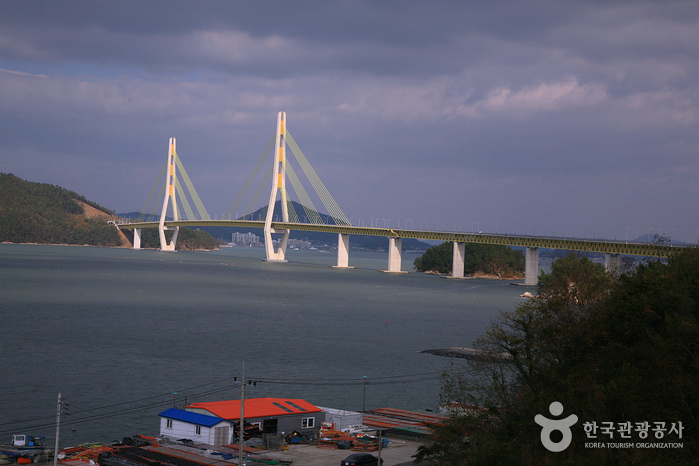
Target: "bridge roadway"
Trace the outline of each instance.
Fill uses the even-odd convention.
[[[449,241],[454,243],[454,263],[452,275],[455,279],[464,277],[463,262],[465,243],[474,243],[526,247],[525,285],[537,285],[539,248],[587,252],[605,253],[605,266],[609,269],[619,269],[621,255],[627,255],[664,258],[670,257],[686,246],[668,245],[612,240],[549,237],[502,234],[431,231],[302,223],[272,222],[271,227],[277,231],[289,230],[334,233],[339,234],[338,247],[338,267],[347,267],[347,258],[349,243],[349,235],[383,236],[389,238],[389,263],[388,272],[401,272],[400,265],[401,239],[406,238],[425,240]],[[202,226],[264,228],[265,221],[235,220],[179,220],[165,222],[165,227],[198,227]],[[130,229],[139,230],[135,235],[134,248],[140,248],[140,228],[159,228],[159,222],[137,222],[116,225],[121,229]]]

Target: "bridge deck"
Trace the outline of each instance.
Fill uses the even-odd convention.
[[[667,258],[677,253],[686,246],[653,244],[649,243],[590,239],[528,236],[493,234],[431,231],[334,225],[273,222],[271,226],[276,230],[310,231],[342,234],[376,236],[471,243],[490,244],[513,246],[615,254]],[[165,225],[169,227],[179,226],[186,227],[202,226],[264,228],[264,221],[234,220],[181,220],[177,221],[166,221]],[[138,223],[118,224],[119,229],[158,228],[159,222],[142,222]]]

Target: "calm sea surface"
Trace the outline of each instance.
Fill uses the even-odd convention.
[[[240,398],[240,387],[232,379],[241,375],[244,362],[246,379],[259,382],[246,387],[246,397],[298,397],[320,406],[354,410],[389,407],[414,410],[439,409],[439,371],[451,365],[449,359],[418,353],[424,349],[470,346],[501,310],[512,310],[523,290],[505,281],[443,279],[430,275],[377,273],[387,267],[387,254],[350,252],[350,265],[357,269],[334,269],[335,253],[312,250],[288,251],[288,263],[265,263],[263,248],[226,248],[211,252],[165,252],[109,248],[0,244],[0,443],[7,443],[12,433],[43,435],[54,445],[57,393],[61,393],[69,405],[61,419],[61,446],[97,441],[104,442],[135,434],[158,435],[159,413],[176,403]],[[403,255],[403,270],[411,270],[415,255]]]

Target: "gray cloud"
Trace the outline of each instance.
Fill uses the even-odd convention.
[[[64,185],[116,210],[136,210],[144,202],[165,155],[168,137],[177,136],[179,151],[209,210],[224,212],[271,135],[277,110],[287,111],[290,130],[348,216],[436,226],[520,231],[548,228],[558,234],[616,234],[629,228],[662,228],[694,241],[699,226],[686,212],[696,211],[699,94],[698,76],[699,8],[695,2],[389,2],[245,3],[215,2],[23,2],[0,4],[0,121],[4,129],[0,144],[0,170],[32,180]]]

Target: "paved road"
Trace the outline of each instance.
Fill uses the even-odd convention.
[[[270,457],[280,460],[293,461],[293,466],[339,466],[341,461],[354,452],[350,450],[329,450],[307,445],[291,445],[288,450],[281,452],[264,452],[265,457]],[[382,466],[394,466],[408,464],[412,464],[412,455],[414,455],[420,443],[413,441],[405,440],[389,439],[389,446],[381,450],[381,456],[384,461]],[[378,452],[371,452],[374,456],[378,456]]]

